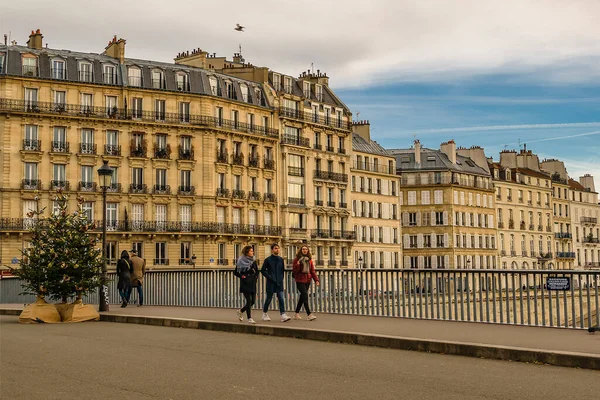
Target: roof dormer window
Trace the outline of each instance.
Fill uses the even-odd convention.
[[[249,102],[249,99],[248,86],[244,84],[240,84],[240,89],[243,101],[245,102]]]
[[[66,64],[64,60],[60,59],[53,59],[52,62],[51,73],[52,79],[58,79],[62,80],[66,79]]]
[[[303,84],[303,93],[306,98],[310,98],[311,86],[310,82],[306,81],[304,81]]]
[[[177,86],[177,90],[180,91],[190,91],[189,81],[189,77],[187,73],[183,72],[178,72],[176,75]]]
[[[155,89],[166,89],[166,85],[164,73],[162,70],[153,70],[152,73],[152,87]]]
[[[284,90],[286,93],[291,94],[292,92],[292,79],[293,78],[285,76],[287,77],[284,77]]]
[[[84,82],[92,82],[93,80],[92,64],[89,62],[85,61],[81,61],[80,63],[79,61],[79,81]]]
[[[38,75],[37,59],[38,58],[33,55],[31,55],[27,54],[29,55],[24,55],[22,59],[22,72],[24,76],[28,76],[33,77]]]
[[[315,94],[318,101],[323,101],[323,94],[322,85],[317,84],[316,86],[315,84]]]
[[[273,85],[276,91],[282,90],[281,89],[281,84],[280,75],[276,73],[273,73]]]
[[[128,70],[128,85],[130,86],[141,87],[142,85],[142,80],[141,69],[137,67],[129,67]]]
[[[217,78],[213,76],[209,76],[209,81],[211,90],[211,94],[215,96],[220,96],[221,94],[220,92]]]
[[[115,65],[111,64],[104,64],[103,67],[103,83],[113,85],[117,83],[116,69]]]

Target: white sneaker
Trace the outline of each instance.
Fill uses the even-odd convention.
[[[300,320],[303,318],[299,315],[301,314],[296,313],[293,318],[296,320]]]
[[[255,320],[253,318],[249,318],[247,322],[250,324],[256,324]]]
[[[310,314],[307,318],[308,321],[312,321],[316,319],[317,318],[314,314]]]
[[[239,321],[243,321],[243,315],[241,311],[239,310],[236,311]]]
[[[281,322],[286,322],[290,321],[291,318],[285,314],[281,314]]]
[[[269,317],[268,313],[263,313],[262,316],[262,320],[265,321],[271,321],[270,317]]]

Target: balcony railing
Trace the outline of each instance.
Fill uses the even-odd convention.
[[[70,147],[68,142],[56,141],[52,141],[51,144],[51,152],[58,153],[69,153],[69,149]]]
[[[230,190],[225,188],[217,188],[216,191],[216,196],[218,197],[229,198],[230,196]]]
[[[275,161],[271,159],[264,159],[264,167],[265,169],[274,170],[275,168]]]
[[[148,189],[146,184],[141,184],[132,183],[129,187],[129,193],[134,194],[146,194],[148,193]]]
[[[311,238],[316,239],[316,238],[323,239],[330,239],[351,240],[356,240],[356,235],[354,231],[339,230],[319,229],[313,229],[311,232]]]
[[[244,164],[244,157],[243,153],[238,153],[240,154],[233,154],[232,159],[232,164],[235,165],[243,166]]]
[[[40,140],[27,139],[23,140],[23,150],[26,151],[41,151],[41,140]]]
[[[325,265],[325,261],[323,260],[316,260],[315,263],[316,266],[323,266]]]
[[[70,190],[70,185],[68,181],[62,180],[51,180],[50,186],[50,190]]]
[[[229,260],[227,259],[217,259],[216,262],[217,260],[217,265],[224,266],[225,266],[229,264]]]
[[[219,163],[223,163],[227,164],[228,162],[228,154],[226,151],[218,150],[217,149],[216,160]]]
[[[557,258],[565,258],[574,259],[575,257],[575,253],[573,252],[557,252]]]
[[[181,116],[184,114],[160,112],[157,119],[157,113],[150,111],[136,110],[121,108],[112,108],[109,113],[106,107],[82,106],[81,105],[19,100],[14,99],[0,98],[0,111],[8,111],[32,113],[44,113],[64,115],[126,120],[136,119],[149,122],[158,122],[168,124],[180,124],[204,126],[231,130],[273,138],[279,138],[279,131],[276,129],[239,122],[235,123],[234,121],[212,116],[193,114],[185,114],[188,118],[189,122],[183,122]],[[129,79],[131,84],[131,76]]]
[[[584,268],[585,270],[594,269],[600,269],[600,262],[588,262],[584,264]]]
[[[300,198],[288,197],[288,203],[290,204],[301,205],[305,205],[305,200],[304,198]]]
[[[583,239],[583,243],[593,244],[598,243],[600,243],[599,238],[589,237],[584,237]]]
[[[327,171],[316,170],[315,172],[314,170],[314,178],[317,179],[330,180],[340,182],[348,182],[348,176],[347,174],[331,172]]]
[[[591,217],[581,217],[581,223],[588,224],[597,224],[597,218]]]
[[[358,170],[365,171],[369,171],[386,174],[395,174],[395,171],[390,169],[388,165],[384,165],[377,163],[365,163],[364,161],[360,162],[355,161],[353,164],[353,169]]]
[[[546,232],[550,232],[552,231],[552,227],[549,225],[547,226],[546,227]]]
[[[22,74],[25,76],[34,77],[38,75],[38,71],[37,66],[22,65]]]
[[[319,124],[341,129],[345,130],[349,130],[350,126],[347,121],[339,120],[335,118],[323,116],[310,112],[306,112],[302,110],[298,110],[290,108],[284,107],[280,107],[280,117],[282,117],[300,120],[311,123]]]
[[[169,265],[169,259],[159,258],[160,259],[153,259],[154,265]]]
[[[244,190],[234,189],[232,192],[232,198],[237,199],[245,199],[246,197],[245,192]]]
[[[340,208],[347,208],[347,203],[343,202],[340,202],[339,205]]]
[[[96,192],[97,188],[97,183],[95,182],[88,182],[80,181],[78,184],[78,191],[92,192]]]
[[[553,258],[553,254],[551,252],[545,253],[540,252],[539,256],[538,254],[538,259],[541,260],[548,260]]]
[[[333,146],[326,146],[326,151],[329,152],[334,152],[335,150]]]
[[[538,225],[537,230],[540,232],[544,231],[543,230],[543,226],[542,225]]]
[[[167,143],[166,147],[156,147],[155,145],[154,152],[154,158],[157,159],[170,159],[171,149],[170,145],[168,144]]]
[[[315,200],[315,206],[323,206],[324,203],[323,200]]]
[[[310,148],[310,143],[308,138],[300,137],[289,135],[283,135],[281,138],[281,144],[293,145],[298,146],[309,148]]]
[[[107,192],[114,193],[121,193],[122,190],[121,183],[111,183],[111,185],[106,188]]]
[[[555,232],[555,238],[560,239],[572,239],[572,235],[571,233],[563,232]]]
[[[305,173],[304,170],[304,168],[298,167],[288,166],[288,175],[293,176],[303,177]]]
[[[299,228],[291,227],[293,228],[289,228],[289,231],[290,235],[296,235],[305,236],[307,233],[307,229],[305,228]]]
[[[335,207],[336,205],[337,204],[333,201],[328,201],[327,204],[328,207]]]
[[[498,227],[499,229],[503,229],[504,227],[504,223],[502,222],[498,222]]]
[[[248,199],[254,201],[260,201],[261,199],[261,193],[259,192],[254,191],[250,191],[248,194]]]
[[[42,188],[41,180],[33,179],[23,179],[21,183],[21,189],[28,190],[41,190]]]
[[[195,195],[195,187],[193,186],[181,186],[181,184],[178,188],[178,194],[180,195],[191,196]]]
[[[322,145],[320,144],[315,143],[313,146],[314,149],[317,150],[322,150]]]
[[[147,150],[146,146],[142,145],[131,144],[130,149],[130,157],[134,157],[145,158],[147,157]]]
[[[349,264],[348,260],[341,260],[340,262],[340,266],[346,266],[346,268]]]
[[[182,148],[180,144],[178,151],[178,159],[181,160],[189,160],[193,161],[194,159],[194,149],[192,148]]]
[[[171,190],[170,185],[163,185],[155,184],[153,187],[153,194],[171,195]]]
[[[344,148],[338,148],[338,153],[341,154],[346,154],[346,149]]]
[[[264,196],[264,201],[267,202],[276,202],[277,200],[276,195],[273,193],[265,193]]]
[[[432,173],[428,173],[424,179],[421,174],[407,176],[403,176],[401,180],[401,185],[408,186],[439,185],[437,184],[448,185],[455,185],[464,187],[477,188],[488,190],[493,190],[493,183],[489,180],[482,181],[480,180],[476,181],[468,179],[460,179],[456,177],[445,176],[437,177]],[[508,201],[511,200],[509,196]]]
[[[97,145],[93,143],[80,143],[79,146],[79,154],[88,154],[95,155],[96,153]]]
[[[328,260],[328,266],[336,266],[337,264],[336,260]]]
[[[248,165],[249,167],[258,168],[259,166],[260,160],[259,156],[255,155],[256,156],[250,156],[248,161]]]
[[[120,145],[116,145],[106,144],[104,147],[104,154],[108,156],[121,156],[121,147]]]

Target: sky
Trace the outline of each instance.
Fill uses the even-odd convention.
[[[440,143],[453,138],[459,146],[478,145],[497,160],[502,149],[518,149],[525,145],[542,158],[557,158],[565,161],[569,173],[574,179],[586,173],[594,174],[600,188],[600,0],[304,0],[229,0],[225,3],[193,0],[131,0],[115,3],[85,3],[74,1],[23,0],[4,4],[0,13],[0,31],[24,45],[31,30],[40,28],[49,47],[100,53],[114,34],[127,40],[126,57],[170,62],[178,52],[198,48],[230,57],[240,49],[248,62],[294,76],[312,67],[330,75],[330,85],[358,119],[370,121],[373,139],[388,148],[408,148],[416,137],[428,148],[439,148]],[[246,27],[245,33],[233,31],[236,22]]]

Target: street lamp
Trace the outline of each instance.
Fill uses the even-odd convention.
[[[103,199],[102,216],[102,273],[103,281],[106,281],[107,277],[106,242],[106,212],[107,208],[106,201],[107,189],[110,187],[113,170],[108,164],[108,160],[103,160],[103,165],[98,169],[98,173],[102,190]],[[99,311],[109,311],[108,286],[102,285],[99,296]]]

